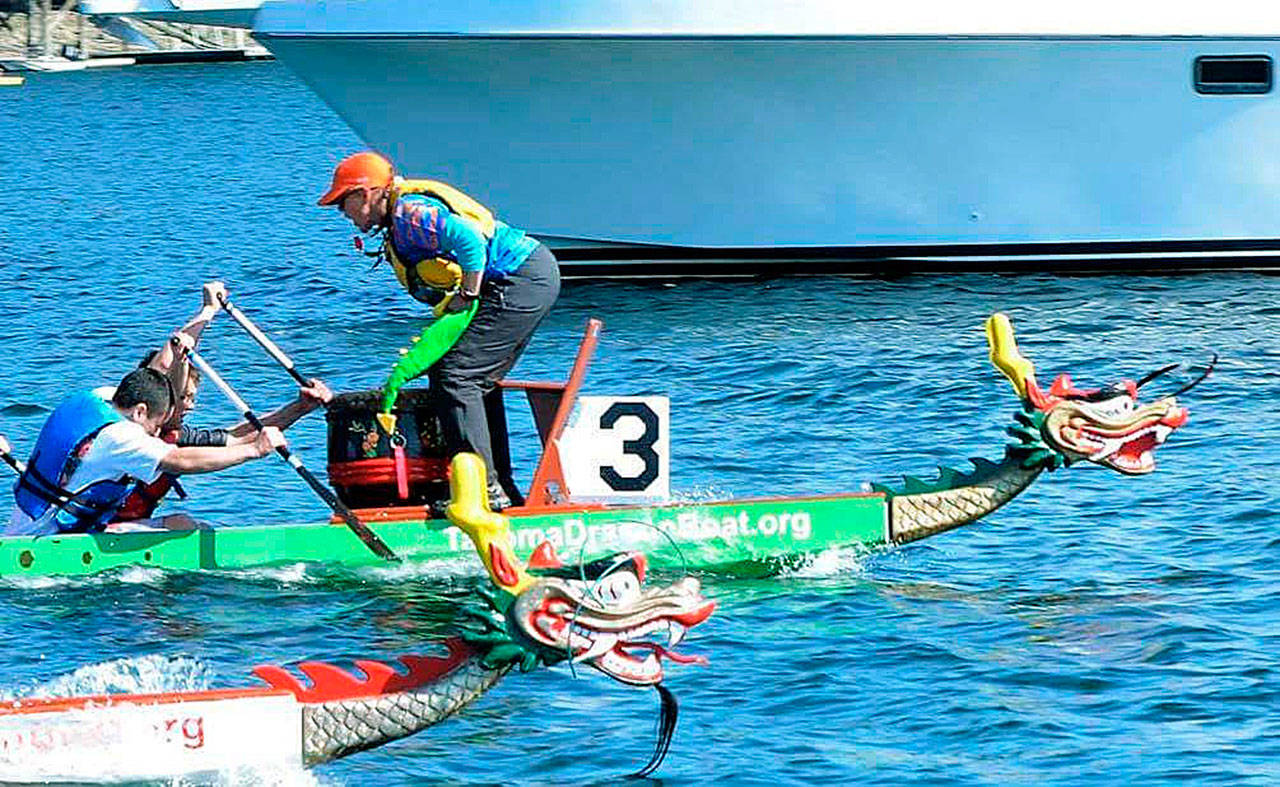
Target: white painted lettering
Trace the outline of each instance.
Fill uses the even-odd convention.
[[[739,529],[739,517],[727,516],[722,521],[721,537],[725,539],[733,539],[738,535]]]
[[[587,528],[581,520],[570,520],[565,522],[564,529],[565,529],[564,538],[565,546],[575,548],[580,547],[587,542]]]
[[[808,512],[797,512],[792,515],[792,520],[791,524],[793,537],[797,540],[808,540],[812,535],[812,528],[810,516]]]
[[[531,551],[548,538],[543,530],[536,528],[524,528],[516,531],[516,545],[518,549],[526,551]]]
[[[777,517],[772,514],[765,514],[760,519],[758,523],[759,530],[763,535],[772,536],[778,532],[779,524]]]

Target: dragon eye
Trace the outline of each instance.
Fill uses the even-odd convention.
[[[600,601],[607,603],[619,603],[631,600],[640,594],[640,584],[636,575],[628,571],[618,571],[601,578],[595,585],[595,594]]]
[[[1133,411],[1134,405],[1132,398],[1127,395],[1120,395],[1107,400],[1095,403],[1095,410],[1097,414],[1103,417],[1116,417],[1128,415]]]

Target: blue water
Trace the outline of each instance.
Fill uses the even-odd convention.
[[[1062,371],[1091,386],[1222,353],[1217,373],[1185,399],[1193,419],[1159,451],[1157,473],[1133,479],[1088,466],[1055,473],[982,523],[900,549],[835,553],[773,580],[704,576],[721,608],[685,648],[711,657],[710,667],[672,669],[668,683],[683,705],[675,743],[658,775],[664,783],[1273,783],[1280,780],[1280,631],[1279,400],[1280,281],[1264,275],[1223,273],[1180,277],[928,276],[885,280],[828,278],[728,284],[570,284],[517,371],[520,378],[563,377],[589,315],[607,324],[585,391],[670,396],[673,491],[698,496],[837,492],[979,455],[998,457],[1015,398],[987,361],[981,321],[995,309],[1008,311],[1043,384]],[[423,317],[384,269],[372,271],[350,249],[346,222],[314,205],[333,162],[359,145],[349,130],[276,63],[37,76],[0,96],[0,431],[28,446],[49,407],[66,391],[114,381],[199,307],[199,284],[217,277],[302,368],[343,391],[376,386]],[[291,568],[226,575],[185,575],[138,569],[89,580],[10,583],[0,588],[1,693],[250,685],[253,664],[409,653],[450,632],[451,608],[476,582],[467,570],[385,570],[345,576]],[[291,778],[325,784],[602,783],[632,771],[648,758],[657,698],[562,668],[510,679],[461,715],[414,738]],[[190,482],[187,511],[225,525],[321,520],[328,512],[279,461],[267,460]],[[206,334],[206,355],[259,410],[292,397],[290,380],[225,317]],[[324,466],[324,421],[315,415],[288,433],[298,454],[317,470]],[[210,388],[194,421],[212,426],[234,420],[235,412]],[[516,416],[516,460],[528,477],[532,426]]]

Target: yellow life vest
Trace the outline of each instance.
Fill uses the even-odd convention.
[[[391,205],[402,196],[417,194],[429,196],[443,202],[452,213],[472,222],[488,242],[493,237],[496,227],[495,217],[488,209],[464,193],[444,183],[425,179],[405,179],[397,177],[391,186]],[[384,239],[383,248],[399,282],[412,296],[422,285],[444,292],[452,292],[460,289],[462,272],[457,262],[446,257],[427,258],[409,266],[397,256],[389,228]]]

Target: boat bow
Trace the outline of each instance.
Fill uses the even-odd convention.
[[[1086,461],[1126,475],[1143,475],[1155,470],[1154,450],[1188,420],[1188,411],[1171,395],[1140,405],[1137,393],[1142,384],[1173,368],[1169,366],[1139,382],[1125,380],[1097,389],[1078,389],[1067,374],[1060,375],[1046,392],[1036,382],[1034,365],[1019,352],[1008,316],[998,313],[987,319],[986,328],[991,360],[1012,384],[1023,406],[1006,431],[1012,438],[999,462],[973,458],[974,471],[966,473],[943,467],[937,479],[929,481],[908,477],[901,489],[877,485],[889,502],[889,535],[892,542],[905,543],[968,524],[987,515],[1023,492],[1042,472]]]

